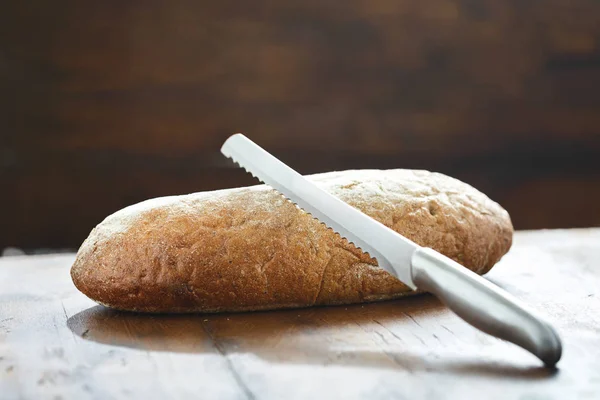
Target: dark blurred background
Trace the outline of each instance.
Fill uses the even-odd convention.
[[[517,229],[600,226],[600,2],[596,0],[509,0],[386,0],[336,1],[323,0],[251,1],[54,1],[5,1],[0,6],[0,149],[1,215],[0,248],[76,248],[99,221],[119,208],[152,197],[253,184],[253,180],[224,159],[217,150],[228,135],[241,131],[303,173],[355,168],[422,168],[446,173],[472,184],[508,209]]]

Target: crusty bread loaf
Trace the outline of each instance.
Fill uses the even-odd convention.
[[[373,301],[394,298],[412,293],[405,285],[378,267],[375,261],[288,201],[267,185],[153,199],[126,208],[108,217],[94,229],[81,247],[71,271],[72,279],[79,290],[97,302],[117,309],[150,312],[208,312],[258,310]],[[508,213],[485,195],[466,184],[441,174],[408,170],[355,170],[314,175],[309,178],[339,198],[421,245],[433,248],[480,274],[487,272],[511,247],[513,229]]]

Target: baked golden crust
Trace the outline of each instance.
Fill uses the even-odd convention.
[[[152,199],[126,208],[108,217],[94,229],[80,248],[71,271],[73,281],[79,290],[97,302],[117,309],[148,312],[209,312],[257,310],[364,302],[395,298],[412,293],[406,286],[377,266],[375,261],[319,222],[300,210],[267,185]],[[480,274],[486,273],[511,248],[513,229],[508,213],[497,204],[471,186],[442,174],[409,170],[356,170],[312,175],[310,179],[339,198],[421,245],[433,248]]]

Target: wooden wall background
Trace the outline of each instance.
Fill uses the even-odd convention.
[[[230,133],[242,131],[304,173],[351,168],[425,168],[450,174],[473,184],[509,210],[518,229],[600,225],[600,4],[595,0],[511,0],[418,0],[158,1],[48,1],[4,2],[0,6],[0,152],[1,218],[0,247],[77,247],[94,225],[119,208],[150,197],[251,184],[252,180],[221,157],[217,148]]]

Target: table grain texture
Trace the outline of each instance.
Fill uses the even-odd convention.
[[[4,258],[0,260],[0,399],[109,399],[113,398],[292,399],[298,398],[389,399],[468,399],[472,398],[537,400],[600,399],[600,228],[518,232],[511,251],[486,277],[544,314],[555,324],[563,338],[564,354],[556,370],[545,369],[537,359],[520,348],[481,333],[459,319],[430,295],[370,304],[264,312],[209,315],[145,315],[113,311],[97,305],[75,289],[68,274],[74,254]]]

